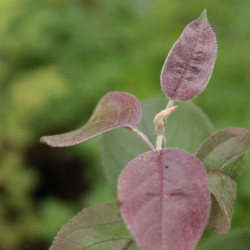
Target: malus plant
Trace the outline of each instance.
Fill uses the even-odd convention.
[[[167,107],[159,112],[165,100],[159,99],[143,102],[142,107],[145,112],[142,117],[141,104],[134,96],[127,93],[115,91],[107,94],[100,100],[90,119],[84,127],[74,131],[58,135],[42,137],[40,141],[54,147],[71,146],[89,140],[110,130],[115,130],[102,136],[100,144],[100,149],[103,167],[109,185],[114,194],[118,196],[117,203],[110,202],[84,209],[61,228],[50,249],[117,249],[170,250],[191,249],[195,248],[206,226],[209,225],[215,232],[223,234],[229,231],[231,218],[236,195],[236,183],[242,171],[246,151],[250,144],[250,131],[242,128],[229,128],[213,133],[213,128],[207,117],[196,107],[190,103],[173,106],[175,101],[186,101],[200,94],[207,85],[212,73],[217,53],[216,37],[207,19],[206,10],[199,18],[186,26],[181,35],[171,50],[166,60],[161,73],[161,88],[169,100]],[[172,113],[173,120],[167,126],[167,118]],[[152,138],[156,136],[156,148],[152,143]],[[137,136],[130,133],[120,127],[126,128]],[[151,129],[154,121],[155,133]],[[166,138],[166,127],[168,131]]]

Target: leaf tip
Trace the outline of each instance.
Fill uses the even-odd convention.
[[[40,143],[47,144],[46,137],[44,136],[40,138]]]
[[[176,105],[171,108],[171,113],[180,106],[178,105],[180,104]]]
[[[204,10],[201,14],[197,21],[198,21],[202,24],[204,24],[208,23],[208,21],[207,12],[205,8]]]
[[[52,144],[48,137],[50,136],[42,136],[40,139],[40,143],[47,144],[45,145],[51,146],[55,146],[53,145]]]

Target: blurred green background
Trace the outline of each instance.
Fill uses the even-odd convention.
[[[199,16],[206,7],[210,22],[216,33],[218,45],[218,56],[213,75],[209,84],[205,91],[193,100],[208,114],[216,129],[234,126],[250,129],[250,49],[250,0],[212,0],[208,1],[194,0],[187,1],[181,0],[126,0],[0,0],[0,249],[47,249],[60,227],[70,218],[81,209],[113,198],[106,185],[101,169],[98,153],[98,139],[70,148],[50,148],[39,143],[39,138],[43,135],[65,132],[79,127],[87,120],[99,99],[108,91],[117,90],[129,92],[141,99],[152,97],[162,94],[159,81],[160,71],[168,52],[181,33],[185,25]],[[250,227],[250,156],[248,152],[246,166],[238,187],[238,195],[232,222],[232,229]],[[204,241],[214,233],[207,232]]]

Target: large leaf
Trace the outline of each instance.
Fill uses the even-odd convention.
[[[118,208],[116,204],[112,202],[107,202],[90,208],[84,209],[80,212],[67,223],[66,223],[58,233],[57,237],[54,240],[50,249],[56,250],[89,249],[104,249],[102,250],[109,249],[138,249],[135,243],[132,239],[121,218],[119,214]]]
[[[243,169],[246,151],[250,145],[250,131],[245,129],[232,127],[234,128],[228,128],[217,132],[202,143],[196,154],[196,155],[201,161],[208,173],[208,179],[213,196],[212,199],[212,208],[209,222],[209,226],[218,233],[227,233],[230,228],[230,224],[236,193],[236,181],[239,177]]]
[[[121,171],[127,164],[127,163],[140,154],[148,150],[144,143],[140,140],[132,133],[122,128],[117,129],[109,132],[101,136],[99,145],[102,164],[105,176],[112,191],[116,197],[117,187],[117,183],[118,177]],[[190,152],[195,152],[200,144],[209,136],[213,133],[213,126],[205,114],[196,106],[190,102],[180,103],[179,108],[171,116],[167,128],[167,146],[183,148]],[[154,132],[154,127],[153,120],[155,115],[166,106],[166,98],[162,97],[163,98],[156,98],[145,101],[142,102],[142,112],[143,114],[141,122],[139,125],[140,130],[147,135],[147,136],[153,143],[156,139]]]
[[[161,85],[164,92],[171,100],[184,101],[193,98],[203,91],[207,84],[211,76],[216,58],[217,51],[216,38],[207,18],[206,11],[204,11],[199,18],[186,26],[181,35],[171,50],[166,60],[161,73]]]
[[[250,242],[250,230],[248,229],[241,229],[229,233],[225,235],[216,235],[210,239],[200,247],[199,246],[198,250],[249,250]]]
[[[148,149],[143,142],[136,137],[137,136],[124,128],[120,128],[109,132],[101,136],[99,143],[99,147],[101,162],[103,169],[104,174],[106,178],[108,185],[116,198],[117,196],[117,188],[118,176],[120,175],[121,171],[126,165],[129,161],[133,159],[140,154],[144,152],[148,151]]]
[[[130,162],[123,170],[119,178],[118,187],[118,197],[122,216],[127,226],[140,249],[149,250],[164,250],[169,249],[173,250],[186,249],[194,249],[200,238],[207,223],[210,211],[210,192],[205,170],[198,158],[184,150],[172,148],[156,151],[152,151],[142,154]]]
[[[90,119],[85,126],[77,130],[62,134],[58,135],[50,136],[45,136],[41,138],[41,142],[46,143],[51,146],[55,147],[59,147],[75,145],[91,139],[107,131],[120,127],[136,127],[141,119],[141,109],[139,101],[132,95],[127,93],[123,92],[114,91],[107,94],[101,99],[93,113]]]
[[[214,230],[218,233],[225,234],[230,230],[231,220],[234,204],[236,197],[236,182],[229,176],[223,173],[215,172],[208,172],[207,175],[211,193],[212,193],[212,200],[210,216],[208,224]]]

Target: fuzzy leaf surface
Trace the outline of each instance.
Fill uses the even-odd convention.
[[[198,19],[188,24],[183,31],[180,37],[176,42],[170,52],[164,64],[161,74],[161,87],[164,92],[171,100],[184,101],[193,98],[202,92],[206,86],[212,74],[216,58],[217,50],[216,38],[207,18],[206,11],[204,11]]]
[[[56,250],[89,249],[93,250],[101,249],[105,250],[112,249],[123,249],[127,246],[127,249],[135,250],[138,249],[134,241],[132,241],[130,234],[126,228],[119,214],[119,210],[116,204],[112,202],[107,202],[83,210],[65,224],[58,233],[52,244],[50,248],[52,250]]]
[[[250,242],[250,230],[248,229],[238,229],[240,230],[232,231],[225,235],[216,235],[211,238],[205,243],[201,246],[196,249],[198,250],[237,250],[235,249],[242,250],[249,250]]]
[[[242,128],[233,127],[221,130],[215,133],[203,142],[196,153],[196,156],[200,159],[206,170],[210,170],[217,171],[228,174],[234,179],[238,179],[243,169],[246,151],[250,145],[250,131]]]
[[[173,148],[169,148],[158,151],[153,151],[142,154],[130,162],[123,170],[119,178],[118,187],[118,196],[121,214],[127,226],[140,249],[149,250],[149,249],[160,250],[194,249],[200,238],[207,223],[210,211],[210,192],[205,170],[198,158],[184,150]]]
[[[209,220],[209,225],[216,233],[227,233],[230,228],[230,224],[236,193],[236,182],[242,172],[245,160],[245,154],[250,145],[250,131],[242,128],[231,127],[217,132],[202,143],[196,154],[196,155],[201,161],[208,173],[208,179],[213,196],[212,197],[212,209]]]
[[[109,186],[116,198],[117,196],[117,183],[118,177],[122,170],[128,163],[130,161],[139,155],[149,150],[139,138],[129,131],[123,128],[119,128],[104,134],[100,137],[99,146],[100,153],[103,170]],[[214,129],[208,117],[197,106],[190,102],[184,102],[186,103],[181,103],[177,111],[172,114],[167,125],[167,146],[172,147],[177,147],[182,148],[190,152],[195,152],[203,141],[213,133]],[[163,97],[146,100],[141,103],[143,116],[141,121],[138,127],[150,140],[154,145],[156,138],[154,131],[154,127],[153,120],[156,113],[165,108],[166,104],[166,98]]]
[[[230,229],[232,213],[233,213],[234,203],[236,199],[236,182],[229,176],[225,174],[218,172],[208,172],[207,175],[211,193],[212,193],[212,199],[210,216],[208,224],[215,232],[222,234],[227,234]]]
[[[123,92],[114,91],[107,94],[100,100],[87,124],[81,128],[70,132],[57,135],[49,136],[45,136],[41,138],[41,142],[46,143],[51,146],[56,147],[72,146],[89,140],[107,131],[120,127],[136,127],[141,119],[141,109],[139,101],[132,95],[127,93]]]

